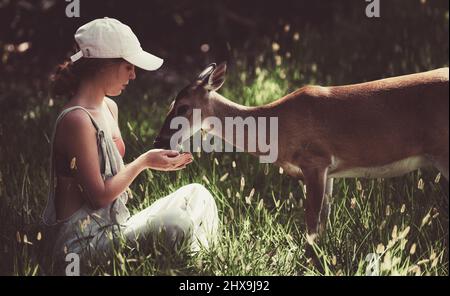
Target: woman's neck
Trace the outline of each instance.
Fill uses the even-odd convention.
[[[98,84],[91,82],[84,81],[86,82],[81,82],[79,87],[77,91],[71,100],[71,103],[82,106],[88,109],[97,110],[101,109],[106,94],[102,88],[98,87]]]

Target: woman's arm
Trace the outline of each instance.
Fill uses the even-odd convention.
[[[100,208],[109,204],[113,201],[129,186],[139,173],[148,168],[152,168],[162,170],[176,170],[184,168],[188,163],[192,162],[192,156],[189,154],[179,154],[175,151],[165,150],[151,150],[141,155],[136,159],[125,167],[114,176],[105,181],[101,177],[97,146],[96,130],[87,114],[81,110],[74,110],[65,116],[63,122],[64,131],[69,135],[70,140],[66,142],[66,149],[69,159],[75,159],[73,168],[75,171],[75,177],[83,192],[93,208]]]

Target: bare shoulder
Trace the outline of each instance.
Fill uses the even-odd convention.
[[[107,97],[105,97],[105,101],[113,113],[116,120],[118,119],[118,108],[117,103],[113,100]]]
[[[93,124],[89,115],[85,111],[80,109],[76,109],[71,111],[64,116],[61,120],[59,129],[63,129],[65,133],[70,134],[79,133],[84,131],[89,133],[90,132],[95,132],[95,128]]]
[[[58,125],[57,128],[54,141],[55,141],[55,150],[56,154],[63,155],[67,155],[69,150],[73,149],[74,144],[79,144],[94,143],[96,140],[96,130],[88,114],[84,111],[80,109],[75,109],[66,114],[61,120]]]

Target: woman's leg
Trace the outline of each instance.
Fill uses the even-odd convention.
[[[218,217],[217,208],[213,197],[209,191],[201,185],[194,183],[182,187],[169,195],[158,200],[149,207],[133,216],[126,223],[122,231],[127,241],[137,243],[140,247],[149,248],[157,247],[156,243],[162,243],[165,248],[171,251],[178,251],[185,242],[191,251],[198,251],[201,246],[208,248],[211,242],[216,240],[218,228]]]
[[[212,195],[204,186],[194,183],[182,187],[169,195],[155,201],[152,205],[133,216],[123,226],[116,225],[103,229],[92,238],[68,245],[68,253],[72,252],[79,255],[82,273],[86,273],[90,266],[95,266],[110,259],[115,250],[120,250],[120,240],[125,239],[126,246],[135,247],[145,252],[167,251],[171,253],[180,251],[185,246],[191,251],[197,251],[202,247],[207,248],[217,240],[218,224],[218,216],[216,204]],[[68,264],[63,260],[65,256],[61,253],[57,258],[61,258],[61,273]]]
[[[194,226],[191,247],[193,251],[198,251],[201,246],[207,248],[212,244],[217,242],[217,237],[219,220],[218,215],[217,207],[214,199],[210,192],[202,185],[194,183],[186,186],[186,190],[190,191],[190,193],[187,197],[187,202],[186,211],[193,221]]]

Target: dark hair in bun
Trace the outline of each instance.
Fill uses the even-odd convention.
[[[50,94],[55,97],[65,97],[69,99],[76,93],[81,81],[94,77],[100,70],[109,65],[115,64],[124,61],[122,58],[82,58],[73,63],[70,59],[58,65],[50,77]]]

